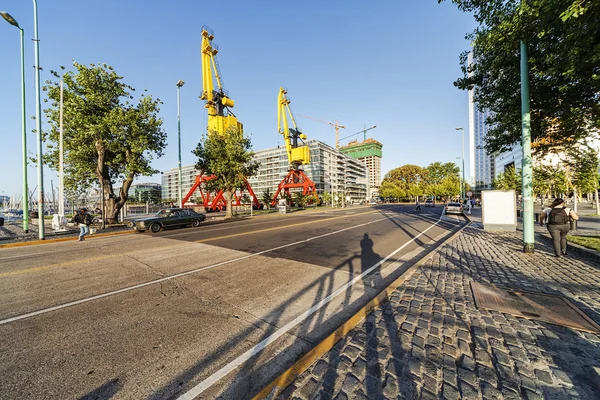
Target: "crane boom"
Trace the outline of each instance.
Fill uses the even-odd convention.
[[[334,127],[336,131],[336,149],[339,149],[339,130],[340,128],[344,129],[347,128],[343,125],[339,124],[337,120],[336,119],[335,123],[329,122],[312,117],[303,115],[299,115],[301,116],[308,119],[315,120],[315,121],[323,123],[328,124]]]
[[[284,87],[280,87],[278,98],[278,132],[283,135],[286,144],[286,148],[291,169],[297,170],[300,165],[307,164],[310,162],[310,156],[309,147],[305,145],[299,145],[299,140],[306,140],[306,135],[301,132],[298,128],[290,106],[290,99],[286,98],[287,91]],[[291,121],[293,128],[289,126],[288,116]]]
[[[218,52],[218,47],[211,42],[214,38],[214,34],[210,28],[204,26],[201,33],[202,37],[201,51],[203,92],[199,98],[205,101],[205,107],[208,111],[208,130],[209,134],[213,132],[220,134],[225,134],[230,127],[234,127],[242,131],[243,127],[241,124],[229,109],[234,107],[234,100],[228,97],[228,93],[222,88],[222,79],[218,62],[216,56]],[[215,80],[217,86],[215,87]]]
[[[344,140],[362,133],[365,135],[364,140],[366,140],[366,132],[373,129],[377,127],[376,125],[366,128],[353,134],[352,134],[340,139],[341,140],[339,141]]]

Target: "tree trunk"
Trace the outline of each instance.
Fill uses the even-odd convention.
[[[226,212],[225,219],[231,219],[232,217],[232,195],[233,191],[229,190],[224,190],[224,195],[226,203]]]

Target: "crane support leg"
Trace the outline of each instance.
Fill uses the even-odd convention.
[[[272,206],[276,206],[278,197],[283,190],[284,195],[285,194],[289,196],[291,193],[290,189],[302,189],[302,195],[310,195],[317,194],[317,190],[315,185],[313,181],[301,170],[295,170],[291,169],[288,173],[284,179],[280,183],[275,194],[271,203]]]

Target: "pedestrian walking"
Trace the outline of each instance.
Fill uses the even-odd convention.
[[[86,209],[82,208],[79,212],[73,219],[74,222],[78,223],[80,230],[79,241],[85,241],[84,236],[90,233],[90,228],[89,228],[92,223],[92,219],[90,214],[88,214]]]
[[[421,205],[419,199],[417,199],[416,202],[416,211],[421,211]]]
[[[567,254],[567,242],[566,237],[570,229],[570,220],[579,220],[579,216],[572,210],[565,206],[564,200],[560,198],[556,198],[550,207],[543,210],[543,211],[540,215],[539,221],[542,226],[546,223],[549,232],[552,238],[555,253],[555,257],[566,256]]]

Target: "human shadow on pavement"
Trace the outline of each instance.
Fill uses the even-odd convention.
[[[564,296],[585,311],[596,323],[600,323],[598,314],[579,299],[577,293],[600,292],[600,286],[571,284],[568,292],[557,286],[565,286],[562,282],[550,281],[524,273],[502,257],[494,258],[448,244],[437,256],[436,263],[423,266],[419,272],[436,292],[436,299],[441,299],[446,303],[445,312],[453,315],[443,315],[443,327],[450,329],[455,326],[469,333],[469,358],[480,360],[489,359],[491,367],[477,363],[477,374],[489,377],[491,381],[498,381],[497,390],[504,392],[525,395],[530,386],[522,387],[522,375],[535,368],[535,376],[543,376],[544,381],[540,380],[539,386],[546,398],[562,398],[567,396],[566,392],[553,384],[551,376],[546,369],[556,376],[567,376],[561,380],[571,382],[579,398],[596,398],[586,369],[591,366],[600,367],[600,350],[597,345],[600,336],[536,320],[528,320],[498,311],[477,308],[468,284],[468,280],[512,289]],[[522,255],[522,243],[515,239],[504,238],[502,245],[509,251],[519,255],[526,262],[534,261],[537,265],[536,270],[542,271],[546,268],[561,268],[548,244],[539,244],[534,255]],[[455,289],[449,292],[440,290],[447,285],[438,279],[441,273],[447,280],[464,282],[464,294]],[[552,357],[551,365],[544,365],[543,357]],[[522,354],[518,342],[525,343],[526,353]],[[591,267],[592,260],[576,259]],[[452,278],[456,274],[465,274],[463,279]],[[541,353],[532,352],[532,348],[527,346],[537,347]],[[461,389],[471,384],[461,381]],[[480,388],[471,386],[472,391]]]
[[[123,386],[121,380],[118,378],[114,378],[86,394],[77,400],[106,400],[111,398],[115,396]]]
[[[248,321],[248,326],[239,334],[217,349],[203,356],[199,361],[152,394],[147,398],[154,400],[174,397],[190,389],[193,385],[206,378],[210,371],[214,372],[213,363],[219,361],[224,354],[239,346],[247,350],[249,342],[256,343],[266,340],[289,321],[282,319],[284,313],[298,298],[314,292],[312,303],[313,308],[333,294],[337,290],[336,285],[341,288],[344,283],[350,283],[359,271],[355,265],[362,256],[355,254],[303,287],[300,291],[295,293],[276,307],[268,315]],[[288,349],[295,347],[290,351],[282,352],[283,359],[275,362],[281,363],[281,370],[287,368],[300,355],[309,350],[334,330],[373,296],[373,290],[361,290],[355,294],[357,287],[351,285],[336,294],[344,296],[341,304],[335,310],[324,307],[314,310],[297,326],[291,329],[281,340],[288,339],[290,334],[295,337],[293,344],[289,345]],[[265,365],[256,364],[257,360],[265,362],[261,357],[268,350],[263,350],[245,363],[251,367],[242,370],[219,396],[223,398],[239,398],[241,392],[244,398],[250,397],[261,389],[252,385],[253,377],[266,373],[262,369]],[[349,272],[343,283],[338,274],[344,274],[343,268]],[[259,339],[255,339],[257,332],[261,332]],[[375,259],[370,255],[369,260]]]

